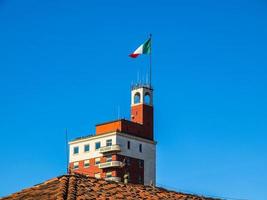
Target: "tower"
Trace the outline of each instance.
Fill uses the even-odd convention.
[[[131,121],[141,124],[142,124],[143,128],[143,133],[142,137],[152,140],[154,139],[153,130],[153,124],[154,126],[153,119],[153,90],[150,86],[142,85],[137,85],[132,87],[131,96]]]
[[[69,168],[71,173],[79,173],[86,174],[93,177],[99,178],[103,178],[107,180],[118,181],[125,181],[126,178],[129,183],[150,184],[156,182],[156,142],[154,141],[153,130],[153,90],[150,86],[144,85],[134,85],[131,90],[131,120],[121,119],[102,123],[96,125],[96,133],[90,136],[80,137],[69,142]]]

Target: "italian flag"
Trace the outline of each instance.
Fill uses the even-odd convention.
[[[149,38],[146,42],[139,46],[134,52],[129,55],[129,56],[133,58],[137,58],[140,54],[150,54],[151,52],[151,38]]]

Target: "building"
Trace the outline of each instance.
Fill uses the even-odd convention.
[[[96,133],[92,136],[78,138],[69,142],[69,171],[71,172],[85,174],[97,178],[102,178],[119,182],[123,181],[148,185],[156,182],[156,142],[154,141],[153,118],[153,89],[147,85],[134,85],[131,90],[131,119],[129,120],[121,119],[107,122],[96,125]]]

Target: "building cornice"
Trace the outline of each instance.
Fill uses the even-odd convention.
[[[124,136],[122,137],[127,137],[131,139],[135,139],[140,141],[153,144],[157,144],[157,142],[155,141],[150,140],[143,138],[128,134],[129,133],[117,132],[117,135]]]
[[[73,140],[67,143],[70,145],[75,144],[82,142],[84,142],[93,140],[102,138],[115,135],[119,135],[120,136],[130,138],[128,139],[133,139],[148,143],[154,144],[158,144],[156,143],[158,142],[150,140],[135,136],[131,135],[127,133],[120,132],[114,131],[116,132],[111,132],[98,135],[91,136],[86,138],[84,138]]]
[[[68,143],[69,144],[74,144],[82,142],[90,141],[93,140],[98,139],[109,136],[116,135],[116,132],[111,132],[107,133],[98,135],[94,135],[86,138],[76,139],[73,140]]]

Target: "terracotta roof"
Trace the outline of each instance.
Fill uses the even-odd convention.
[[[72,200],[109,199],[109,200],[124,199],[134,200],[139,199],[162,200],[167,199],[169,200],[173,199],[180,200],[210,200],[214,199],[205,197],[171,191],[161,188],[141,185],[131,184],[126,184],[107,181],[101,179],[97,179],[80,174],[74,174],[72,175],[65,175],[52,179],[40,184],[36,185],[32,187],[13,194],[9,196],[3,198],[0,200],[37,200],[41,199],[48,200]]]

